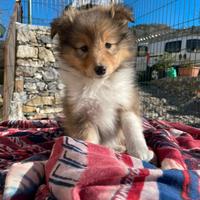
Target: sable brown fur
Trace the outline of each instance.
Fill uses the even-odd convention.
[[[82,71],[88,76],[92,76],[90,70],[89,72],[88,66],[99,64],[96,62],[103,62],[108,65],[110,70],[114,71],[119,65],[122,61],[133,57],[134,50],[133,47],[134,40],[133,35],[130,31],[127,26],[128,21],[132,20],[130,11],[121,6],[112,6],[108,7],[95,7],[88,10],[84,10],[80,11],[73,9],[64,12],[63,16],[52,23],[52,29],[51,33],[52,37],[58,32],[60,43],[60,55],[68,64],[77,68]],[[98,47],[92,52],[86,58],[80,59],[80,55],[77,55],[77,50],[82,44],[86,44],[90,47]],[[98,49],[102,49],[106,41],[110,41],[115,44],[115,48],[111,52],[103,51],[99,53]]]
[[[142,159],[149,160],[152,158],[153,154],[148,148],[145,142],[142,132],[142,126],[140,114],[140,102],[138,92],[134,82],[135,39],[133,34],[127,26],[128,22],[133,21],[132,14],[129,9],[121,5],[113,5],[109,6],[98,6],[88,9],[81,9],[67,8],[61,17],[52,22],[51,36],[53,37],[58,33],[60,58],[62,63],[60,69],[61,75],[66,86],[63,102],[64,112],[66,118],[65,122],[66,134],[72,137],[107,146],[119,151],[124,151],[126,146],[129,153]]]

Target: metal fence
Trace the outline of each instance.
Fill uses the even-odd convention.
[[[72,2],[69,0],[26,0],[22,0],[23,12],[23,23],[31,23],[35,25],[38,25],[49,26],[52,19],[60,15],[60,14],[65,7],[67,5]]]
[[[180,75],[182,71],[179,66],[199,66],[200,62],[200,0],[151,0],[147,1],[143,0],[135,0],[131,2],[135,12],[136,24],[134,25],[133,30],[136,35],[138,44],[138,52],[136,64],[137,71],[139,71],[141,76],[141,81],[161,78],[168,75],[173,76]],[[170,68],[173,66],[174,70]]]
[[[138,75],[138,79],[141,84],[144,116],[156,119],[162,119],[175,122],[180,121],[195,126],[200,127],[200,76],[199,72],[200,68],[200,0],[133,0],[130,4],[134,9],[135,19],[135,23],[132,29],[137,39],[137,47],[138,49],[136,61],[136,68]],[[196,78],[188,76],[197,76]],[[152,81],[152,79],[160,79],[156,80]]]
[[[30,23],[34,24],[39,25],[49,26],[53,18],[58,17],[67,5],[71,5],[75,7],[80,7],[81,5],[90,4],[94,5],[95,4],[108,4],[109,1],[117,2],[121,2],[121,0],[75,0],[77,1],[69,0],[22,0],[23,12],[23,22],[26,23]]]

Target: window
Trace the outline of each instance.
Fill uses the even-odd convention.
[[[142,57],[146,56],[148,51],[148,47],[146,46],[138,46],[138,56],[141,57]]]
[[[187,52],[200,52],[200,39],[190,39],[188,40],[187,40],[186,44],[186,48]]]
[[[172,42],[167,42],[165,45],[165,52],[172,53],[177,53],[181,51],[181,47],[182,41],[174,41]]]

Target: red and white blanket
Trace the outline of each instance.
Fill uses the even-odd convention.
[[[157,162],[153,164],[147,163],[126,154],[119,154],[105,147],[88,143],[63,136],[63,129],[59,122],[51,120],[29,121],[9,121],[0,123],[0,190],[1,198],[5,200],[29,200],[33,199],[40,200],[48,199],[85,200],[134,200],[138,199],[145,200],[154,200],[158,199],[165,200],[176,200],[183,199],[200,200],[200,129],[190,127],[182,124],[159,121],[148,121],[144,119],[144,134],[149,147],[155,152],[157,158]],[[180,170],[167,170],[170,168],[177,168]]]

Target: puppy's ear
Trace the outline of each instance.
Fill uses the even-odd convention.
[[[51,24],[51,39],[55,38],[54,37],[58,32],[60,25],[60,23],[61,19],[59,18],[56,19],[55,18]]]
[[[78,9],[75,8],[71,6],[67,7],[66,7],[63,13],[63,16],[64,18],[69,20],[69,22],[73,23],[74,19],[78,13],[79,12]]]
[[[78,12],[78,10],[74,8],[70,7],[66,7],[61,17],[53,20],[53,22],[51,24],[51,38],[53,39],[54,36],[58,33],[58,34],[67,29],[67,27],[68,27],[73,23],[74,19]]]
[[[132,11],[127,7],[121,5],[117,5],[113,4],[112,6],[111,4],[110,13],[112,18],[119,21],[123,22],[123,24],[127,24],[129,22],[134,22],[134,19],[132,15]]]

